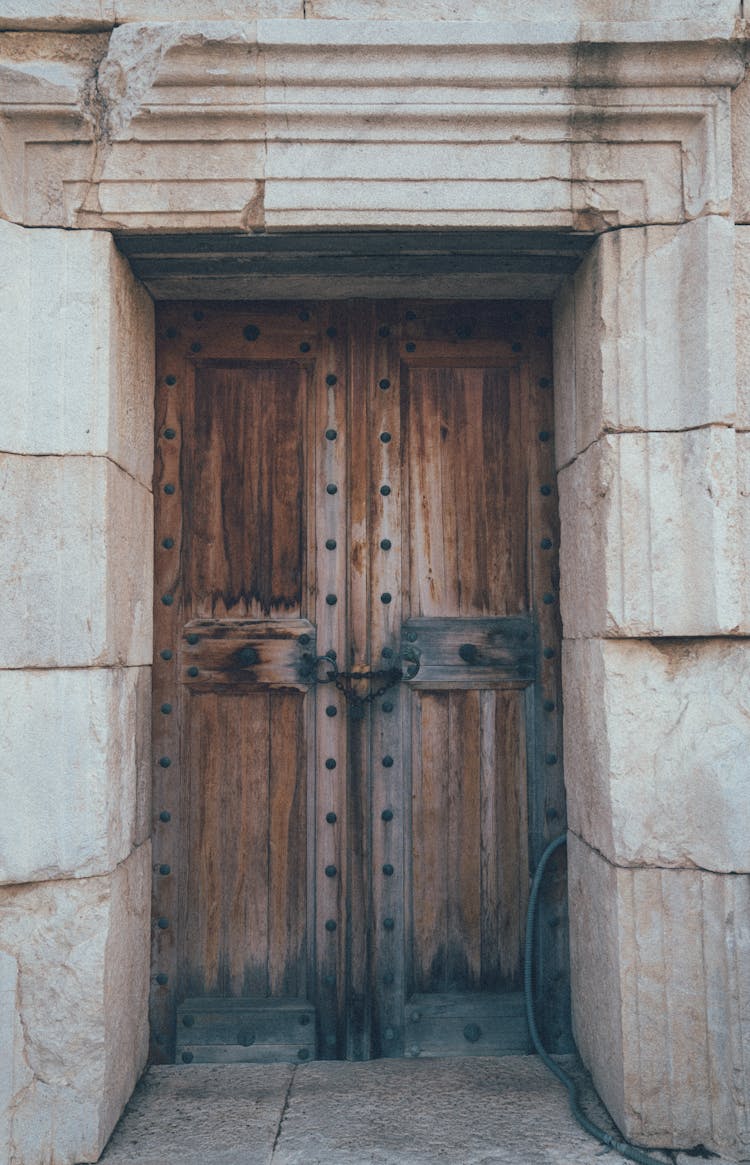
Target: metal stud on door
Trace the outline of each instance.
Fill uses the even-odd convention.
[[[547,318],[544,305],[379,303],[160,305],[156,478],[155,836],[153,1025],[155,1059],[201,1060],[323,1057],[491,1052],[523,1045],[523,1028],[514,1009],[529,858],[562,815],[554,470],[548,344],[535,334]],[[546,927],[544,966],[551,1000],[564,993],[564,927]],[[549,1023],[565,1023],[553,1001]],[[565,919],[557,902],[549,919]]]

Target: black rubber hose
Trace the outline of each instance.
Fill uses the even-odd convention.
[[[533,937],[537,903],[541,882],[547,863],[554,852],[567,842],[566,835],[561,835],[550,843],[543,852],[533,878],[528,905],[526,924],[524,972],[524,989],[526,1016],[530,1035],[536,1051],[549,1070],[557,1077],[567,1090],[571,1112],[581,1127],[590,1135],[604,1145],[615,1150],[625,1157],[642,1165],[665,1165],[665,1163],[649,1155],[644,1151],[611,1135],[591,1121],[581,1109],[577,1092],[577,1085],[571,1076],[551,1058],[542,1045],[534,1015],[532,963]]]

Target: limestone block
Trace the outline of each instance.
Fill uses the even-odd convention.
[[[184,4],[168,3],[160,7],[180,12],[180,19],[161,23],[124,23],[114,30],[97,74],[97,93],[101,102],[102,138],[95,165],[74,215],[75,225],[137,230],[231,229],[240,230],[262,226],[265,122],[262,114],[265,96],[255,20],[250,18],[245,4],[238,20],[191,20]],[[147,5],[130,4],[132,11]]]
[[[96,1161],[145,1063],[147,1048],[147,998],[149,981],[150,845],[145,843],[112,873],[98,877],[1,888],[0,893],[0,953],[17,963],[19,1017],[24,1039],[14,1058],[14,1091],[9,1108],[10,1165],[65,1165]]]
[[[152,579],[152,498],[147,489],[106,458],[25,456],[0,454],[0,606],[5,633],[0,649],[0,667],[58,667],[124,663],[132,665],[151,663]]]
[[[397,0],[306,0],[306,18],[344,19],[437,20],[495,21],[500,20],[545,22],[554,19],[580,19],[592,21],[621,21],[674,20],[676,13],[673,0],[642,0],[624,5],[618,0],[564,0],[552,10],[545,0],[532,0],[521,7],[508,0]],[[739,15],[736,0],[695,0],[679,8],[686,19],[719,20],[733,20]]]
[[[589,639],[565,642],[563,655],[564,721],[569,827],[612,862],[622,865],[697,867],[718,872],[750,872],[750,796],[750,645],[747,640],[634,641]]]
[[[273,19],[302,18],[304,14],[304,0],[114,0],[116,23],[135,22],[161,22],[193,20],[198,21],[235,21],[250,20],[258,18]]]
[[[0,1160],[10,1162],[11,1132],[10,1122],[13,1099],[17,1090],[16,1079],[16,1066],[22,1057],[22,1030],[18,1013],[17,984],[18,977],[16,959],[0,950]]]
[[[5,809],[0,817],[0,883],[19,883],[69,877],[83,877],[110,871],[129,854],[135,843],[144,839],[143,804],[150,773],[148,716],[143,717],[150,687],[149,668],[81,669],[67,670],[0,671],[0,705],[5,710],[0,729],[0,796]]]
[[[750,588],[747,584],[748,573],[750,572],[750,432],[739,432],[737,436],[738,466],[738,485],[741,525],[741,556],[743,575],[745,582],[743,589],[743,627],[750,627]]]
[[[470,0],[411,0],[308,0],[243,0],[71,0],[67,3],[44,0],[4,0],[0,21],[0,29],[22,29],[75,31],[104,28],[127,22],[163,22],[185,20],[226,20],[292,18],[352,20],[522,21],[545,22],[553,19],[549,7],[541,0],[534,0],[520,9],[509,0],[474,2]],[[554,11],[558,19],[580,19],[592,21],[634,22],[675,20],[673,0],[644,0],[624,6],[617,0],[565,0]],[[722,22],[734,21],[738,15],[737,0],[692,0],[679,11],[683,20]]]
[[[0,33],[0,106],[4,115],[0,121],[0,216],[21,223],[39,222],[45,225],[72,225],[73,209],[89,179],[94,157],[92,105],[97,65],[106,52],[108,39],[107,33],[86,32],[73,37],[64,32],[45,33],[22,31]],[[8,27],[2,21],[7,7],[1,6],[0,27]],[[11,20],[11,27],[24,27],[23,22]]]
[[[0,20],[0,29],[56,29],[70,31],[106,27],[130,21],[159,22],[186,20],[235,20],[265,18],[380,20],[494,21],[499,20],[544,22],[553,18],[550,8],[541,0],[534,0],[520,8],[509,0],[433,0],[432,4],[423,0],[309,0],[245,0],[60,0],[4,0]],[[676,20],[673,0],[638,0],[625,6],[618,0],[564,0],[555,10],[555,18],[624,22]],[[736,0],[692,0],[680,8],[681,20],[734,21],[739,14]]]
[[[625,1136],[647,1146],[691,1147],[698,1144],[744,1158],[750,1147],[750,1080],[745,1069],[750,1048],[750,880],[745,876],[713,874],[697,870],[624,869],[611,865],[571,833],[568,846],[572,978],[575,1035],[582,1058],[592,1072],[596,1088]]]
[[[557,310],[556,451],[559,466],[565,464],[606,430],[679,430],[712,423],[733,423],[736,411],[733,274],[734,226],[722,218],[710,215],[679,227],[659,226],[609,232],[600,238],[558,300]]]
[[[110,27],[114,22],[114,0],[61,0],[55,4],[46,0],[4,0],[0,16],[0,29],[25,29],[70,31]]]
[[[734,90],[731,97],[732,124],[733,216],[737,223],[750,223],[750,75],[746,73],[745,77]]]
[[[24,29],[76,31],[86,29],[107,28],[126,22],[167,22],[191,20],[231,21],[255,19],[259,15],[269,18],[303,18],[303,0],[57,0],[3,0],[0,16],[0,29]]]
[[[558,474],[561,524],[561,606],[565,636],[674,636],[727,634],[740,630],[743,582],[735,432],[719,426],[680,433],[625,433],[603,436]]]
[[[30,82],[28,62],[0,63],[0,148],[8,158],[0,172],[19,176],[4,195],[3,215],[26,224],[140,231],[371,227],[559,228],[592,232],[649,222],[673,223],[728,212],[732,193],[728,88],[740,80],[744,63],[729,20],[628,21],[522,20],[421,18],[389,19],[381,6],[376,19],[270,19],[241,13],[242,20],[190,19],[194,6],[180,5],[180,20],[131,22],[144,7],[128,8],[90,74],[74,70],[56,95],[53,61]]]
[[[25,229],[0,220],[0,360],[0,448],[7,452],[42,454],[90,453],[107,455],[145,485],[150,486],[153,456],[153,305],[146,291],[137,283],[109,236],[100,232]]]
[[[705,89],[708,73],[703,67],[700,93],[691,88],[690,115],[654,84],[659,49],[646,53],[620,40],[625,25],[576,23],[555,12],[555,23],[436,20],[354,20],[258,21],[258,38],[265,64],[269,153],[266,180],[265,210],[267,227],[395,226],[553,226],[592,231],[650,221],[672,222],[727,210],[730,194],[728,104]],[[662,63],[672,85],[695,86],[697,59],[671,51]],[[741,77],[741,64],[727,42],[727,55],[713,60],[710,72],[715,85]],[[618,99],[596,104],[583,90],[600,85],[611,91],[616,77]],[[548,88],[532,109],[527,94],[542,75]],[[460,161],[472,143],[472,164],[466,173]],[[282,167],[290,165],[296,144],[295,180]],[[661,38],[660,32],[640,26],[640,36]],[[649,114],[644,116],[643,96],[649,90]],[[341,118],[331,119],[331,106],[341,110]]]
[[[737,374],[737,428],[750,431],[750,226],[736,226],[735,231],[735,283]]]
[[[517,61],[504,61],[495,45],[458,45],[445,57],[435,42],[432,57],[412,44],[393,46],[394,30],[418,26],[383,23],[391,35],[372,38],[371,45],[326,46],[295,58],[273,46],[265,47],[268,132],[264,219],[268,228],[393,227],[550,227],[596,231],[652,221],[672,222],[710,212],[725,212],[730,188],[707,160],[709,136],[728,163],[728,123],[721,106],[704,107],[698,118],[676,120],[674,108],[661,107],[647,132],[627,90],[616,111],[589,110],[578,119],[572,93],[537,110],[538,120],[548,126],[544,142],[528,128],[514,100],[523,72]],[[554,74],[572,82],[566,48],[550,48]],[[529,71],[538,71],[548,51],[524,45]],[[682,142],[682,156],[692,158],[690,175],[675,167],[674,138]],[[445,87],[452,82],[462,101],[444,105]],[[581,141],[570,145],[570,118],[581,124]],[[342,119],[331,122],[330,105],[341,106]],[[430,47],[437,39],[438,21],[430,27]],[[592,84],[603,80],[593,66]],[[343,36],[348,25],[332,23]],[[482,22],[460,28],[482,29]],[[409,129],[402,122],[406,109]]]

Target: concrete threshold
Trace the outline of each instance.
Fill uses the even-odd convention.
[[[144,1075],[100,1160],[105,1165],[491,1165],[619,1165],[626,1159],[587,1136],[570,1114],[565,1091],[536,1056],[406,1060],[378,1060],[365,1063],[315,1062],[302,1065],[229,1065],[154,1067]],[[615,1129],[575,1057],[560,1057],[560,1062],[580,1080],[582,1101],[589,1117],[610,1132]],[[696,1154],[656,1153],[656,1157],[671,1165],[696,1165]],[[711,1165],[722,1165],[721,1159],[710,1154]]]

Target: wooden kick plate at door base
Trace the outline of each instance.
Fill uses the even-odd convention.
[[[177,1063],[300,1063],[316,1058],[316,1016],[314,1007],[304,999],[255,997],[235,998],[203,998],[185,999],[177,1008]]]
[[[467,993],[419,994],[410,997],[406,1002],[405,1055],[412,1058],[425,1058],[454,1055],[467,1056],[495,1056],[528,1054],[532,1051],[526,1019],[523,992],[498,993]]]

